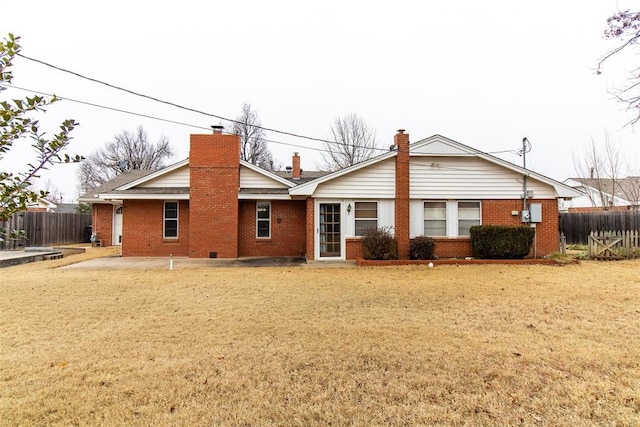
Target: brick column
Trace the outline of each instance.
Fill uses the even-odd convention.
[[[315,214],[314,209],[315,207],[313,198],[310,197],[306,199],[306,258],[309,260],[315,260]]]
[[[206,135],[191,135],[189,163],[190,173],[189,234],[189,257],[208,258],[213,251],[221,258],[238,258],[238,201],[239,179],[239,159],[240,139],[238,135],[224,135],[219,131]]]
[[[394,137],[395,148],[397,152],[396,158],[395,171],[395,235],[397,239],[398,247],[398,255],[399,259],[409,259],[410,251],[410,222],[409,183],[410,178],[409,167],[409,134],[405,134],[403,129],[400,129]]]

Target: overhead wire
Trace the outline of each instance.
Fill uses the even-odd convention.
[[[243,122],[216,114],[206,112],[195,108],[187,107],[177,103],[165,100],[138,92],[91,77],[86,76],[77,72],[60,67],[38,59],[27,56],[21,53],[17,53],[16,55],[27,60],[35,62],[62,72],[67,73],[86,80],[117,90],[177,108],[183,110],[192,112],[232,123],[243,124]],[[262,130],[276,133],[297,138],[305,139],[313,141],[333,144],[350,145],[334,141],[299,134],[258,125],[252,125],[255,127]],[[376,150],[386,151],[381,148],[376,148]]]
[[[30,57],[20,53],[16,53],[17,56],[59,71],[70,74],[82,79],[87,80],[120,91],[139,97],[187,111],[192,112],[232,123],[241,124],[245,124],[244,122],[196,109],[148,95],[81,74],[77,72],[54,65],[45,61]],[[83,104],[129,114],[133,114],[139,116],[200,129],[210,129],[197,125],[192,125],[139,113],[134,113],[120,109],[64,97],[64,99]],[[330,144],[335,144],[347,146],[352,146],[346,143],[308,136],[258,125],[251,125],[257,128],[266,131],[288,136],[319,142]],[[330,150],[319,148],[302,146],[294,144],[271,140],[266,140],[267,142],[326,152],[330,152]],[[488,154],[513,153],[518,154],[518,150],[500,150],[502,151],[484,152]],[[383,153],[388,151],[388,149],[379,147],[373,147],[372,149]],[[22,88],[14,87],[18,89]]]
[[[164,118],[118,108],[72,98],[61,95],[55,95],[59,99],[93,107],[103,109],[150,119],[203,130],[211,130],[211,128]],[[311,147],[264,138],[264,141],[276,144],[294,147],[300,149],[305,149],[323,152],[330,152],[327,149],[315,147]],[[5,87],[29,92],[44,96],[49,96],[53,98],[54,94],[48,93],[41,91],[17,86],[11,83],[4,82],[0,86],[0,88]]]

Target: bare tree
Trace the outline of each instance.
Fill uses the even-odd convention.
[[[335,119],[330,131],[330,138],[331,142],[324,142],[323,163],[320,168],[326,170],[333,171],[345,168],[372,158],[380,152],[376,142],[376,134],[372,127],[356,114],[352,113]]]
[[[114,137],[112,141],[106,143],[104,147],[97,150],[87,156],[85,161],[81,163],[79,170],[80,190],[86,192],[112,179],[117,175],[133,170],[156,170],[165,166],[165,161],[171,158],[174,152],[167,138],[163,136],[154,144],[149,141],[147,133],[143,127],[139,126],[135,132],[124,131]]]
[[[267,144],[265,133],[261,126],[261,122],[258,117],[257,112],[252,109],[250,104],[243,104],[241,114],[237,116],[232,126],[232,132],[240,136],[241,142],[241,149],[240,158],[250,163],[271,171],[279,169]]]
[[[615,204],[615,196],[620,194],[621,190],[620,184],[621,176],[623,172],[623,163],[621,159],[620,149],[611,142],[606,132],[604,150],[600,149],[593,139],[581,158],[574,157],[574,169],[585,187],[585,192],[593,207],[602,207],[605,211]]]
[[[620,45],[606,53],[598,62],[596,70],[596,74],[601,74],[605,63],[622,52],[635,50],[640,39],[640,11],[634,11],[626,10],[615,13],[607,19],[607,27],[604,32],[605,39],[616,39],[621,41]],[[632,125],[640,121],[640,66],[636,64],[633,69],[629,72],[626,85],[614,91],[613,94],[618,100],[627,105],[627,110],[634,111],[634,117],[627,123]],[[632,57],[638,58],[637,54]]]

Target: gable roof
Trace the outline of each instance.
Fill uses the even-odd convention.
[[[410,145],[410,155],[427,155],[432,156],[445,155],[449,156],[454,155],[471,156],[475,156],[520,174],[525,175],[553,187],[558,197],[567,198],[580,197],[582,193],[567,185],[561,182],[492,155],[481,151],[438,134],[429,137]],[[423,150],[430,146],[438,148],[430,151]],[[443,147],[447,147],[451,150],[447,152]]]
[[[101,194],[108,193],[121,186],[145,176],[154,172],[155,171],[143,170],[133,170],[126,173],[121,174],[91,190],[79,197],[79,202],[98,203],[101,201],[100,196]]]
[[[537,180],[553,187],[558,197],[569,198],[578,197],[582,194],[570,186],[548,177],[486,153],[437,134],[409,145],[409,157],[424,156],[458,156],[477,157],[515,172]],[[313,195],[318,185],[332,180],[396,156],[398,151],[390,150],[390,151],[358,164],[330,173],[319,178],[303,184],[290,190],[291,196]]]

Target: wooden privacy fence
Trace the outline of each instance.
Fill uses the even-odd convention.
[[[566,236],[566,244],[573,244],[588,245],[589,236],[592,231],[598,232],[631,230],[640,231],[640,211],[607,211],[605,212],[560,213],[559,218],[559,231]]]
[[[19,249],[28,246],[49,246],[87,242],[90,236],[91,214],[62,213],[40,212],[21,212],[12,216],[9,221],[1,223],[2,227],[8,230],[24,230],[26,234],[26,238],[18,240],[8,240],[4,242],[0,242],[0,250],[10,250]]]
[[[622,232],[618,231],[609,231],[591,232],[589,236],[588,249],[588,257],[594,259],[604,259],[613,260],[627,258],[634,258],[640,256],[640,232],[627,230]]]

